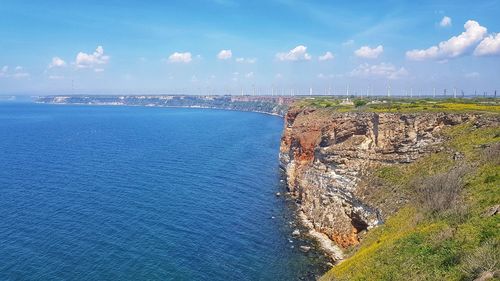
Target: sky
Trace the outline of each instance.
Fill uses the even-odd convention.
[[[500,0],[454,1],[427,0],[417,1],[380,0],[376,1],[332,1],[264,0],[243,1],[229,0],[159,1],[117,0],[100,1],[0,0],[0,94],[273,94],[338,94],[346,92],[376,94],[385,92],[390,88],[393,93],[424,93],[459,90],[467,93],[500,90]]]

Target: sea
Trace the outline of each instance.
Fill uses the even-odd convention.
[[[0,103],[0,280],[308,280],[313,280],[325,270],[321,253],[299,251],[300,245],[311,245],[311,240],[293,238],[291,234],[295,227],[293,200],[276,194],[285,192],[282,173],[279,168],[278,153],[283,124],[282,118],[258,113],[203,109],[113,106],[55,105],[28,102],[4,101]]]

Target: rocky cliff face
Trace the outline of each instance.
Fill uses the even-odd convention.
[[[376,167],[394,164],[409,163],[430,152],[442,149],[439,145],[444,139],[440,134],[443,128],[459,124],[477,117],[471,114],[431,113],[409,114],[397,113],[348,112],[342,113],[326,109],[296,108],[292,107],[285,117],[285,126],[280,149],[280,163],[286,173],[290,194],[296,198],[302,216],[314,231],[325,234],[338,245],[344,248],[358,243],[360,233],[383,223],[386,214],[383,207],[372,202],[364,196],[366,189],[375,188],[368,186],[361,187],[360,182]]]

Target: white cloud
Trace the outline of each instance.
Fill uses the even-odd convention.
[[[276,54],[276,58],[280,61],[294,61],[307,60],[311,60],[311,55],[307,53],[307,47],[302,45],[300,45],[286,53],[278,53]]]
[[[53,57],[51,62],[48,66],[48,68],[62,67],[66,66],[66,62],[62,59],[58,57]]]
[[[474,51],[474,55],[479,56],[500,55],[500,33],[496,33],[498,34],[494,34],[490,35],[482,40],[479,45],[478,45]]]
[[[440,22],[440,26],[443,27],[450,27],[452,24],[452,19],[450,17],[446,16],[444,16]]]
[[[336,75],[332,74],[327,74],[319,73],[317,76],[317,78],[322,79],[331,79],[336,77]]]
[[[375,65],[371,65],[367,63],[360,65],[356,68],[350,72],[350,76],[356,77],[375,78],[384,78],[393,80],[398,79],[408,75],[408,71],[404,67],[398,68],[393,65],[389,63],[382,63]]]
[[[342,46],[350,46],[354,44],[355,42],[355,41],[351,39],[343,42],[342,41]]]
[[[105,70],[102,68],[96,68],[93,70],[97,73],[103,72]]]
[[[324,54],[325,55],[319,56],[318,60],[321,61],[333,60],[334,59],[334,55],[330,52],[328,51]]]
[[[487,29],[475,21],[469,20],[464,24],[465,31],[458,36],[454,36],[448,40],[439,43],[438,46],[433,46],[424,50],[419,50],[417,49],[406,52],[406,57],[411,60],[417,60],[417,61],[429,59],[436,59],[440,60],[458,57],[469,52],[472,47],[483,39],[487,32]]]
[[[466,73],[465,76],[467,78],[472,78],[470,79],[477,78],[481,75],[477,72],[469,72],[471,73]]]
[[[30,74],[26,72],[17,72],[13,74],[12,73],[12,77],[18,79],[25,78],[30,76]]]
[[[20,66],[16,66],[12,72],[9,72],[9,67],[6,65],[0,69],[0,77],[2,77],[6,78],[11,77],[17,79],[25,78],[30,76],[30,74],[28,72],[24,71],[24,68]]]
[[[237,59],[236,57],[236,62],[239,63],[244,63],[253,64],[258,60],[255,58],[248,58],[238,57]]]
[[[104,65],[108,63],[110,58],[109,56],[105,55],[104,54],[104,50],[102,46],[98,46],[95,51],[91,54],[80,52],[77,54],[75,64],[77,68],[93,68],[98,65]]]
[[[374,59],[378,58],[379,55],[383,53],[383,47],[384,46],[380,45],[375,48],[371,48],[368,46],[363,46],[359,49],[354,52],[356,56],[363,58]]]
[[[227,60],[231,58],[232,56],[232,51],[230,50],[222,50],[218,53],[217,57],[218,59],[223,60]]]
[[[254,73],[252,72],[250,72],[246,74],[245,77],[249,79],[254,77]]]
[[[190,63],[192,60],[192,54],[189,52],[175,52],[169,56],[168,61],[171,63]]]
[[[64,79],[64,76],[56,75],[50,75],[48,78],[52,80],[60,80]]]
[[[275,79],[282,79],[283,77],[284,76],[280,73],[278,73],[275,75]]]
[[[8,68],[10,68],[7,65],[3,66],[0,70],[0,77],[7,77]]]

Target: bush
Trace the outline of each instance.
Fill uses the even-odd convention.
[[[354,103],[355,107],[359,107],[364,106],[368,103],[367,102],[366,100],[358,99],[353,101],[355,102]]]
[[[482,159],[486,162],[492,163],[496,165],[500,164],[500,143],[494,143],[483,149],[482,154],[481,152]]]
[[[468,169],[464,166],[459,166],[448,171],[431,176],[418,180],[413,183],[414,189],[416,191],[418,200],[424,210],[432,214],[442,214],[448,211],[461,211],[463,208],[461,197],[462,190],[464,189],[465,184],[462,177],[465,175]]]
[[[499,270],[500,262],[500,241],[497,239],[492,239],[486,241],[479,247],[475,249],[471,252],[467,254],[462,258],[461,269],[469,278],[473,279],[478,277],[487,275],[488,273],[492,275]]]

